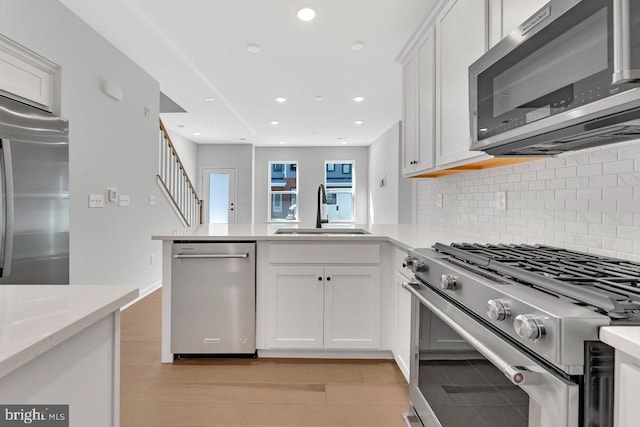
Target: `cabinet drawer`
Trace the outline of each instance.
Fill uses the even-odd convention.
[[[380,248],[379,244],[365,243],[342,243],[338,244],[334,243],[303,243],[299,244],[283,243],[273,243],[269,245],[269,263],[274,264],[290,264],[294,263],[315,264],[378,264],[380,261]]]

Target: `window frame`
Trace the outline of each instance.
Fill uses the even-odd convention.
[[[271,223],[272,222],[279,223],[283,222],[290,223],[299,223],[300,213],[299,209],[298,196],[300,185],[299,162],[300,161],[294,160],[270,161],[268,161],[267,180],[267,199],[268,204],[267,209],[267,222]],[[289,170],[291,164],[295,165],[296,177],[296,182],[295,191],[273,191],[271,182],[272,178],[273,165],[277,165],[278,164],[285,165],[280,172],[285,172]],[[288,220],[284,218],[272,218],[272,199],[274,194],[277,195],[281,195],[280,202],[281,209],[282,209],[283,199],[282,195],[288,194],[291,195],[295,195],[296,201],[296,220]]]
[[[330,220],[331,223],[356,223],[356,176],[355,172],[356,164],[356,160],[325,160],[323,170],[324,177],[323,182],[324,183],[327,195],[329,195],[329,189],[327,181],[327,172],[329,164],[342,164],[342,168],[340,169],[343,173],[345,164],[350,165],[349,169],[352,176],[352,185],[350,191],[331,191],[332,194],[336,194],[336,200],[338,193],[350,193],[352,202],[351,218],[347,220],[344,219],[340,220]],[[333,173],[338,169],[334,167]]]

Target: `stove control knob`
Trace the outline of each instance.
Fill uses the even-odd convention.
[[[412,256],[406,256],[404,260],[403,267],[404,268],[408,267],[411,271],[416,272],[426,271],[426,267],[425,263],[419,260]]]
[[[487,310],[487,317],[493,321],[503,321],[511,316],[511,309],[508,302],[500,299],[493,299],[488,301]]]
[[[517,334],[520,338],[531,341],[536,342],[543,338],[546,333],[545,327],[540,316],[529,314],[523,314],[515,317],[514,322],[514,327]]]
[[[447,290],[455,290],[457,277],[454,276],[450,274],[443,274],[441,277],[441,285],[442,289]]]

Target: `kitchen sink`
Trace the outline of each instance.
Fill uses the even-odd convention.
[[[363,229],[343,228],[279,228],[273,234],[290,235],[367,235],[371,233]]]

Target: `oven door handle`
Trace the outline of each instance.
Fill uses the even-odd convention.
[[[418,292],[414,287],[415,283],[403,282],[402,287],[407,290],[431,311],[435,314],[464,339],[485,357],[508,378],[516,385],[535,384],[539,383],[541,374],[530,370],[512,366],[493,351],[478,340],[472,335],[459,325],[445,313],[439,309]]]

